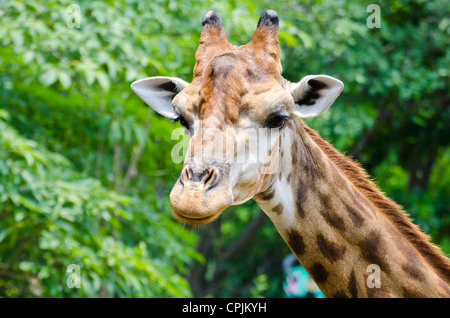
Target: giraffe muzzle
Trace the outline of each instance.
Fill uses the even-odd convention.
[[[170,198],[173,216],[184,223],[195,225],[199,225],[209,223],[216,219],[225,209],[231,205],[233,201],[233,197],[231,189],[227,180],[216,166],[212,165],[206,168],[193,167],[185,165],[178,180],[171,191]]]

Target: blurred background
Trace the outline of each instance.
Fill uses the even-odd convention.
[[[304,274],[298,265],[288,265],[290,251],[268,219],[253,202],[228,209],[214,224],[190,229],[178,223],[170,215],[169,193],[182,165],[171,162],[170,151],[178,141],[170,138],[173,129],[180,126],[155,114],[130,90],[130,82],[149,76],[175,76],[191,81],[202,17],[210,8],[220,12],[229,42],[239,45],[249,42],[263,8],[278,10],[281,19],[279,35],[285,79],[296,81],[309,74],[327,74],[344,81],[345,89],[329,111],[305,122],[341,151],[359,160],[386,194],[405,207],[412,217],[446,253],[450,253],[450,116],[449,71],[450,7],[447,0],[404,0],[376,1],[380,9],[380,28],[369,28],[367,7],[372,1],[303,0],[299,1],[183,1],[179,0],[45,1],[0,0],[0,297],[272,297],[321,296],[312,286],[309,293],[295,291]],[[79,289],[73,274],[81,275]],[[78,265],[78,271],[71,270],[70,264]]]

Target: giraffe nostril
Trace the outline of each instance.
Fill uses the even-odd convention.
[[[210,170],[204,182],[206,184],[210,181],[211,181],[213,175],[213,171],[211,170]]]
[[[207,177],[204,182],[206,186],[207,185],[211,185],[210,186],[214,184],[217,178],[218,173],[217,168],[213,167],[210,167],[208,176]]]
[[[200,172],[195,172],[188,166],[186,166],[183,170],[181,174],[180,181],[183,185],[188,182],[193,182],[205,185],[206,186],[211,186],[217,180],[218,172],[217,168],[213,166],[210,167]]]
[[[190,170],[189,166],[185,166],[181,173],[180,181],[183,185],[190,180],[192,173],[191,174],[189,170]]]

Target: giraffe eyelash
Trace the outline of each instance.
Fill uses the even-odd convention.
[[[271,116],[270,116],[263,126],[266,128],[276,128],[280,129],[284,127],[285,123],[289,120],[294,119],[291,117],[286,115],[282,115],[276,114]]]

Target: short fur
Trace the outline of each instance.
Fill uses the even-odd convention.
[[[382,214],[412,245],[420,254],[436,271],[447,283],[450,283],[450,260],[443,254],[439,248],[430,242],[430,237],[423,232],[418,226],[412,223],[407,213],[397,204],[385,196],[370,179],[365,170],[360,167],[355,161],[337,151],[333,146],[319,136],[317,132],[307,126],[300,120],[299,121],[307,133],[327,156],[347,177],[366,198],[373,203]]]

